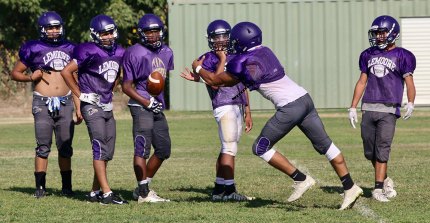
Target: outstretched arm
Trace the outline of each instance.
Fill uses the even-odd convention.
[[[219,74],[214,74],[206,70],[201,66],[204,60],[204,55],[200,60],[198,59],[194,60],[192,64],[193,69],[197,75],[198,74],[201,78],[203,78],[206,83],[207,84],[211,86],[233,86],[240,82],[239,81],[239,80],[233,77],[232,75],[225,71]]]

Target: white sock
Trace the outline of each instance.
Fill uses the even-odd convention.
[[[228,179],[230,180],[225,180],[225,185],[228,186],[229,185],[233,185],[235,183],[234,180],[235,179]]]
[[[147,180],[144,180],[136,182],[138,183],[138,185],[148,184],[147,183],[149,182]]]
[[[113,193],[114,192],[110,191],[108,192],[103,194],[104,199],[105,198],[109,196],[109,195]]]
[[[95,190],[97,191],[92,191],[90,192],[90,196],[93,197],[99,194],[100,192],[100,190]]]
[[[148,177],[147,176],[146,180],[148,184],[150,184],[152,180],[152,178]]]
[[[224,185],[225,183],[225,182],[224,178],[216,177],[215,183],[217,184]]]

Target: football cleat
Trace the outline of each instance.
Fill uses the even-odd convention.
[[[91,192],[88,194],[86,196],[88,202],[99,202],[103,199],[102,198],[103,195],[101,191],[97,191],[99,192]]]
[[[223,199],[224,192],[223,192],[219,194],[212,194],[211,196],[211,200],[214,201],[222,201]]]
[[[390,201],[387,197],[383,190],[384,189],[374,189],[372,192],[372,197],[376,200],[382,202],[388,202]]]
[[[43,187],[41,187],[37,189],[36,190],[33,196],[36,198],[42,198],[46,196],[46,192],[44,188],[43,190]]]
[[[397,193],[395,189],[394,188],[395,186],[393,180],[391,178],[387,177],[384,181],[384,184],[383,188],[387,198],[393,198],[397,196]]]
[[[295,181],[292,187],[294,188],[294,190],[293,192],[287,200],[288,202],[292,202],[298,199],[308,190],[316,183],[314,179],[311,176],[307,175],[305,180],[303,181]]]
[[[345,190],[344,195],[344,199],[339,210],[344,210],[350,208],[352,208],[359,197],[363,194],[363,190],[358,186],[355,184],[354,183],[353,187],[348,190]]]
[[[107,197],[103,197],[103,194],[100,203],[100,204],[105,205],[112,204],[116,204],[120,205],[124,204],[128,204],[128,202],[120,197],[114,194],[115,193],[110,193]]]
[[[149,203],[166,202],[170,202],[170,200],[168,199],[162,198],[157,195],[153,190],[150,190],[150,191],[146,197],[139,196],[138,199],[138,203]]]
[[[228,195],[224,195],[222,198],[223,201],[250,201],[255,199],[255,197],[250,197],[240,194],[236,192],[234,192]]]

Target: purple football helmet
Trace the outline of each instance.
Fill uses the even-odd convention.
[[[118,36],[117,26],[112,18],[106,15],[101,14],[92,18],[90,24],[90,35],[94,42],[101,47],[105,49],[110,50],[116,48],[116,40]],[[107,32],[112,32],[112,36],[113,37],[108,40],[110,43],[106,45],[106,40],[102,40],[101,35],[102,33],[106,33]]]
[[[137,27],[138,33],[141,38],[141,40],[142,44],[148,47],[153,49],[157,49],[161,47],[162,45],[162,41],[164,37],[164,25],[160,18],[156,15],[152,14],[144,14],[146,15],[142,16],[138,23]],[[147,35],[144,33],[148,31],[158,31],[158,35],[157,36]]]
[[[209,48],[213,51],[226,51],[230,49],[230,35],[231,27],[228,22],[227,22],[223,20],[214,20],[208,25],[207,30],[207,36]]]
[[[392,17],[387,15],[383,15],[378,17],[373,21],[373,22],[371,27],[368,32],[369,42],[371,46],[377,46],[381,49],[385,49],[389,44],[393,44],[400,36],[400,26],[398,22]],[[386,35],[381,35],[382,33],[386,33]]]
[[[232,46],[236,53],[241,53],[246,51],[251,48],[262,44],[262,32],[260,28],[255,24],[250,22],[241,22],[237,24],[236,24],[232,29],[230,38]]]
[[[38,25],[40,37],[41,40],[46,42],[55,43],[60,42],[64,39],[65,35],[65,30],[63,26],[63,21],[60,15],[58,14],[54,11],[49,11],[44,13],[39,17],[38,21]],[[59,26],[58,32],[54,38],[48,36],[47,29],[50,27],[56,27],[54,26]]]

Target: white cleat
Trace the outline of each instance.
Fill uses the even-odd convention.
[[[307,175],[305,180],[303,181],[295,181],[293,185],[294,190],[293,192],[287,200],[288,202],[292,202],[298,199],[308,190],[316,183],[314,179],[311,176]]]
[[[390,201],[387,197],[383,190],[384,189],[374,189],[372,192],[372,197],[376,200],[382,202],[388,202]]]
[[[153,190],[150,190],[150,191],[146,197],[143,197],[139,195],[138,188],[136,188],[133,193],[133,199],[138,201],[138,203],[149,203],[166,202],[170,202],[170,200],[168,199],[162,198],[157,195]]]
[[[240,194],[236,192],[234,192],[229,195],[224,195],[222,198],[223,201],[248,201],[255,200],[255,197],[250,197]]]
[[[222,201],[223,199],[224,192],[220,193],[222,194],[212,194],[211,197],[212,201]]]
[[[393,180],[391,178],[387,177],[384,181],[384,185],[383,187],[385,194],[387,198],[393,198],[397,196],[397,193],[395,189],[394,188],[395,186]]]
[[[344,199],[339,210],[344,210],[350,208],[352,208],[355,203],[359,197],[363,194],[363,191],[360,187],[355,184],[354,183],[353,187],[348,190],[345,190],[344,193]]]

